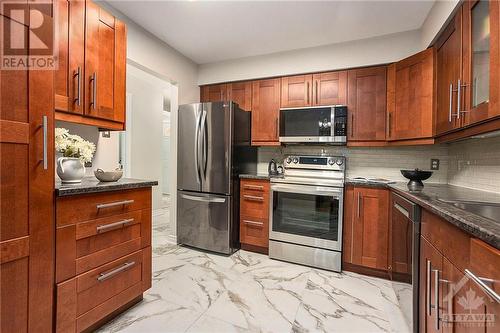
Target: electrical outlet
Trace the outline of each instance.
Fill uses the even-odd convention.
[[[85,161],[84,166],[88,168],[91,167],[92,167],[92,162],[86,162]]]
[[[431,170],[439,170],[440,160],[438,159],[431,159]]]
[[[110,131],[102,131],[101,134],[102,132],[102,137],[105,138],[110,138]]]

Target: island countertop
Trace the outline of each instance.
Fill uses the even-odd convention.
[[[73,195],[104,192],[111,191],[131,189],[149,187],[158,185],[158,181],[145,180],[128,178],[123,178],[115,182],[101,182],[94,177],[85,177],[79,184],[62,184],[60,180],[56,180],[55,188],[56,196],[60,197]]]

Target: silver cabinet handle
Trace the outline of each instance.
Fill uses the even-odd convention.
[[[436,330],[439,330],[439,322],[440,318],[439,313],[439,280],[440,282],[439,275],[439,270],[437,269],[433,269],[434,274],[435,272],[435,277],[434,282],[435,284],[434,297],[435,306],[434,304],[435,312],[435,326]]]
[[[42,159],[44,171],[48,169],[48,135],[48,118],[45,114],[43,117],[42,115],[42,121],[43,149],[43,155]]]
[[[280,137],[279,136],[279,128],[278,121],[279,121],[277,117],[275,120],[275,128],[276,138]]]
[[[130,268],[135,265],[135,262],[133,260],[132,262],[128,262],[116,268],[106,272],[100,273],[97,278],[98,282],[102,282],[116,275],[117,274],[122,272]]]
[[[389,113],[388,116],[388,137],[391,138],[392,132],[392,113]]]
[[[90,104],[90,106],[91,104],[93,109],[96,109],[97,93],[97,74],[98,73],[94,72],[90,79],[90,81],[92,84],[92,100]]]
[[[134,221],[134,218],[130,218],[132,219],[127,219],[108,224],[102,225],[98,225],[96,228],[97,233],[101,233],[109,231],[115,228],[120,226],[121,227],[125,226],[129,223]]]
[[[258,226],[263,226],[263,222],[254,221],[248,220],[244,220],[242,221],[246,224]]]
[[[457,92],[457,113],[456,115],[457,119],[460,119],[461,107],[460,109],[461,103],[461,81],[462,80],[458,79]]]
[[[77,89],[76,98],[74,98],[74,103],[79,106],[80,106],[81,102],[81,86],[80,82],[81,78],[81,67],[78,67],[76,71],[75,71],[73,75],[73,79],[77,78],[76,79],[77,84],[76,85]]]
[[[256,201],[263,201],[264,199],[263,197],[248,195],[243,195],[244,199],[246,199]]]
[[[225,198],[201,197],[182,194],[182,198],[189,200],[196,201],[214,203],[223,203],[227,200]]]
[[[406,209],[399,204],[395,202],[394,205],[395,208],[400,212],[407,218],[410,218],[409,213]]]
[[[453,89],[453,83],[450,83],[449,94],[449,123],[453,122],[452,121],[452,111]]]
[[[361,210],[361,195],[358,191],[357,202],[357,217],[360,218]]]
[[[492,289],[484,282],[493,282],[493,280],[491,279],[484,278],[478,277],[471,271],[469,269],[465,269],[465,274],[477,284],[487,295],[493,299],[498,303],[500,303],[500,296]]]
[[[354,116],[351,112],[351,131],[350,136],[353,137],[354,135]]]
[[[432,268],[431,261],[427,259],[426,264],[426,307],[427,315],[431,317],[431,309],[432,307],[430,299],[431,297],[431,272]]]
[[[134,203],[134,200],[125,200],[121,201],[109,203],[99,204],[96,205],[97,210],[105,208],[108,208],[117,206],[128,205]]]
[[[263,190],[264,188],[263,186],[257,185],[244,185],[243,187],[244,189],[259,190]]]

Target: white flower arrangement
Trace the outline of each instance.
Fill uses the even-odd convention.
[[[55,147],[56,151],[62,153],[64,157],[73,157],[78,158],[84,163],[91,161],[95,152],[96,148],[95,144],[84,139],[77,135],[69,134],[69,130],[62,128],[55,128]]]

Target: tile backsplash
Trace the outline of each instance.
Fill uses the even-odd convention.
[[[347,177],[384,178],[397,181],[407,181],[400,173],[400,169],[413,169],[417,168],[426,170],[430,170],[430,162],[431,158],[436,158],[440,160],[440,169],[435,171],[428,182],[439,183],[446,183],[447,179],[448,165],[448,145],[434,145],[432,146],[369,148],[352,148],[328,146],[290,146],[279,148],[271,148],[267,147],[259,148],[259,158],[258,172],[266,173],[268,161],[272,158],[281,163],[284,157],[291,154],[317,155],[323,152],[330,155],[341,155],[346,157],[347,169]]]
[[[494,192],[500,192],[500,136],[480,139],[471,139],[464,141],[450,144],[448,153],[449,155],[448,184],[457,185],[475,189],[484,190]]]

